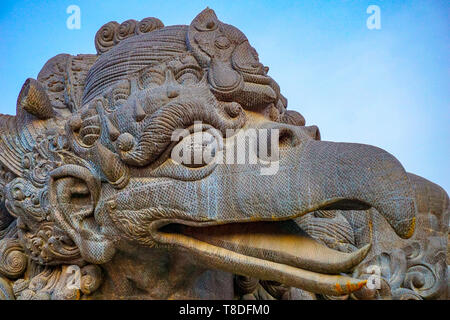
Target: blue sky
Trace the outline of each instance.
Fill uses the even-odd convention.
[[[35,77],[48,59],[60,53],[95,53],[94,38],[96,32],[104,23],[114,20],[121,22],[131,18],[138,20],[150,16],[159,17],[165,25],[188,24],[206,6],[212,7],[222,21],[236,26],[244,32],[258,52],[262,62],[270,67],[270,74],[280,84],[283,94],[288,98],[289,108],[301,112],[309,124],[319,125],[323,140],[354,142],[376,145],[395,155],[408,171],[418,174],[450,190],[450,175],[449,158],[450,154],[449,55],[449,23],[450,5],[448,1],[383,1],[379,0],[293,1],[123,1],[3,1],[0,10],[0,81],[2,98],[0,112],[14,115],[17,96],[24,81],[29,77]],[[69,30],[66,26],[67,15],[66,10],[69,5],[78,5],[81,10],[81,30]],[[369,30],[365,24],[369,16],[365,11],[369,5],[378,5],[381,11],[381,30]]]

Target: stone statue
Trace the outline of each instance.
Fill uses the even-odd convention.
[[[317,126],[305,126],[305,119],[298,112],[286,110],[287,102],[243,32],[218,20],[213,10],[206,8],[188,25],[165,26],[156,18],[106,23],[95,35],[96,54],[58,55],[48,60],[36,79],[27,79],[18,97],[16,116],[0,115],[0,299],[446,299],[448,288],[448,196],[442,188],[420,177],[406,172],[398,161],[386,151],[367,145],[321,141]],[[173,150],[208,149],[214,157],[234,141],[227,131],[237,134],[246,128],[278,133],[268,136],[263,142],[275,141],[278,147],[277,170],[275,174],[261,174],[271,160],[259,148],[255,151],[258,161],[245,163],[220,161],[180,162],[173,157]],[[221,147],[214,134],[206,132],[215,132],[225,136]],[[174,132],[180,129],[188,133],[174,140]]]

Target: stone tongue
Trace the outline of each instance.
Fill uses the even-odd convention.
[[[179,232],[183,234],[207,243],[233,251],[244,255],[279,263],[311,271],[323,273],[336,274],[349,271],[363,260],[370,249],[370,244],[352,253],[339,252],[317,242],[302,231],[293,220],[287,221],[271,222],[237,223],[208,227],[201,227],[179,226]]]

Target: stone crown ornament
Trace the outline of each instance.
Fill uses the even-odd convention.
[[[297,112],[287,110],[287,101],[246,37],[240,30],[219,20],[213,10],[206,8],[188,25],[165,26],[156,18],[106,23],[95,35],[97,54],[57,55],[47,62],[36,79],[27,79],[19,95],[16,116],[0,115],[0,299],[446,299],[448,288],[447,245],[449,212],[447,194],[441,187],[406,171],[391,154],[373,146],[322,141],[317,126],[305,126],[305,119]],[[201,132],[212,130],[226,136],[228,130],[266,129],[279,131],[278,172],[270,175],[260,174],[262,163],[205,163],[190,165],[174,160],[172,151],[195,135],[195,126],[199,124]],[[181,128],[187,130],[188,136],[174,142],[173,133]],[[208,147],[210,142],[201,140],[201,147]]]

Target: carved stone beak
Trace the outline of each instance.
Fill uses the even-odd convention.
[[[362,287],[365,282],[339,274],[350,271],[363,260],[370,249],[370,244],[350,254],[335,251],[316,242],[294,225],[292,219],[316,210],[363,210],[374,207],[383,215],[398,235],[404,238],[410,237],[414,230],[416,209],[413,191],[404,169],[392,155],[376,147],[357,144],[324,142],[303,138],[309,127],[291,127],[291,146],[280,146],[279,171],[273,175],[261,175],[257,165],[219,165],[209,176],[197,181],[174,180],[144,185],[131,181],[129,186],[133,191],[117,195],[115,210],[110,214],[120,227],[121,218],[132,215],[140,221],[147,221],[148,229],[140,231],[157,243],[180,246],[197,255],[202,264],[235,273],[279,282],[314,292],[335,295],[347,294]],[[129,208],[129,203],[140,204],[157,203],[159,208],[164,208],[164,215],[157,208],[139,207]],[[164,217],[157,220],[155,216]]]

